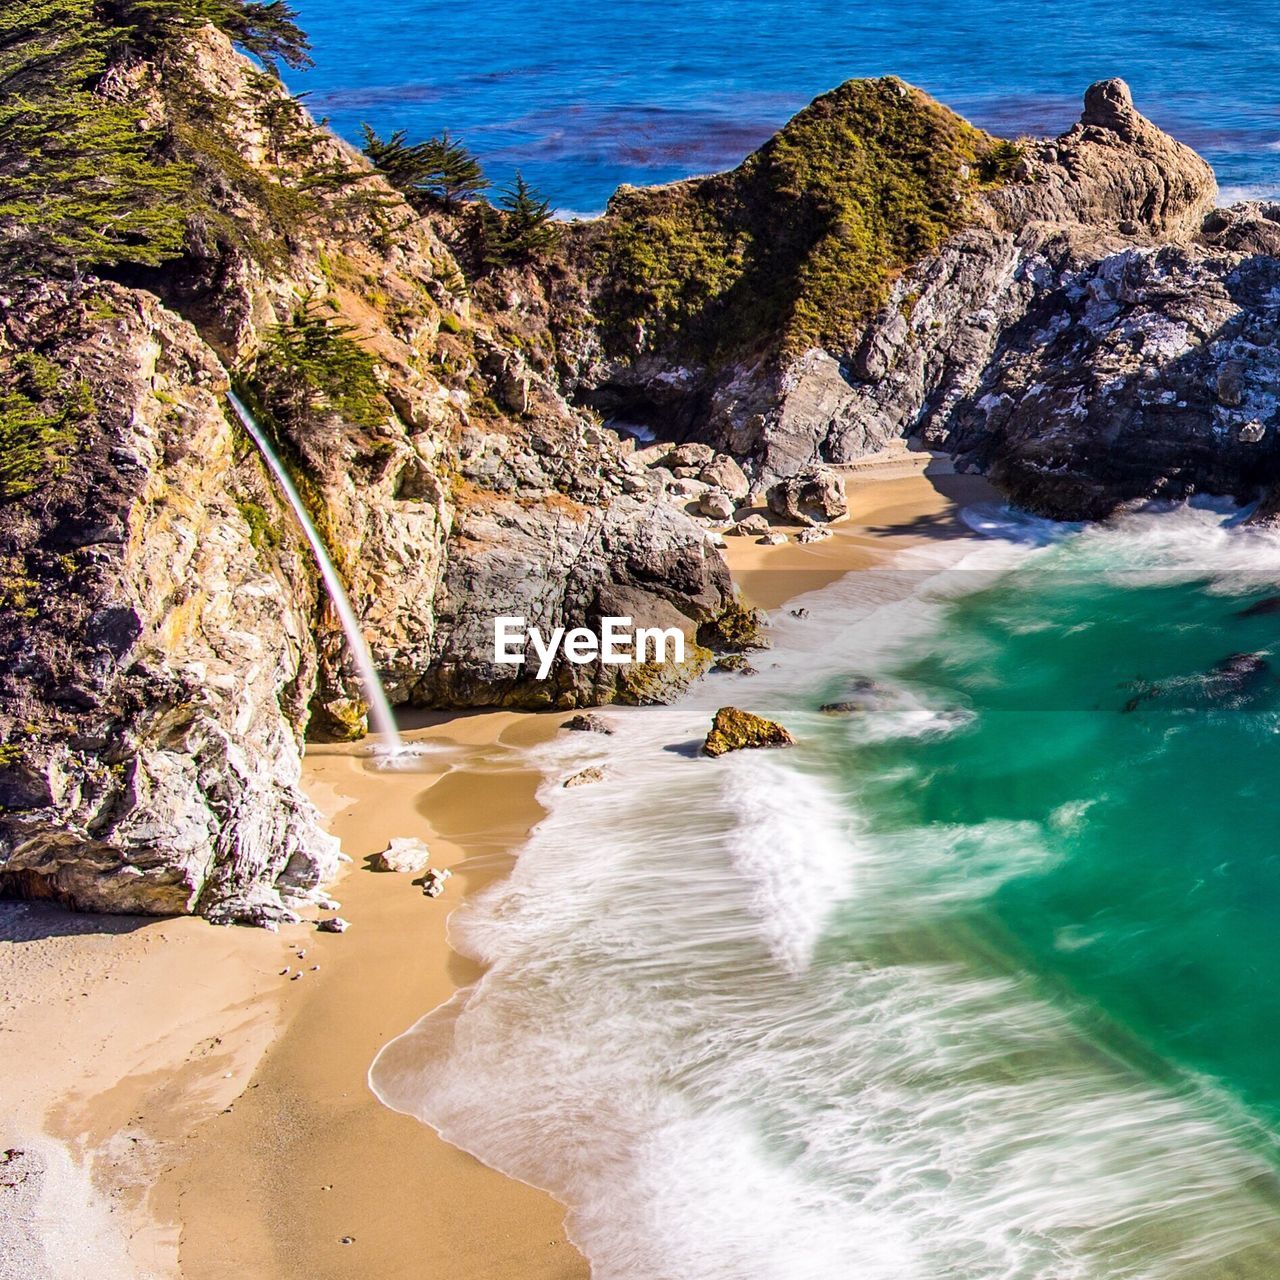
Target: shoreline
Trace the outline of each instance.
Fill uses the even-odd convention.
[[[479,976],[476,964],[449,948],[444,921],[461,900],[502,876],[543,811],[534,796],[542,776],[526,762],[525,748],[553,734],[570,712],[483,712],[418,715],[405,737],[445,748],[415,773],[381,773],[365,767],[359,746],[309,748],[303,783],[353,862],[331,889],[353,929],[342,936],[319,934],[307,922],[272,933],[211,928],[200,920],[70,917],[51,908],[15,903],[5,922],[32,935],[11,948],[0,971],[0,1059],[16,1114],[4,1116],[0,1147],[46,1144],[46,1171],[31,1182],[22,1241],[51,1244],[38,1207],[77,1192],[75,1226],[102,1258],[130,1258],[133,1275],[213,1280],[236,1273],[273,1278],[411,1274],[522,1280],[569,1280],[589,1274],[586,1262],[564,1235],[564,1209],[550,1196],[487,1167],[413,1119],[381,1106],[366,1085],[376,1051]],[[846,471],[849,513],[823,542],[763,546],[748,538],[727,537],[726,559],[746,601],[768,610],[928,539],[973,536],[958,518],[959,507],[996,496],[989,486],[928,455],[898,455]],[[442,899],[426,899],[409,875],[371,872],[365,861],[394,835],[426,838],[434,865],[455,870]],[[0,1251],[0,1279],[77,1273],[37,1267]],[[52,1042],[59,1070],[46,1069]]]

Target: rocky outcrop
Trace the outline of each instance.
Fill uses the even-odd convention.
[[[846,463],[878,450],[893,438],[919,434],[944,439],[953,416],[978,387],[1005,334],[1018,325],[1043,294],[1113,254],[1148,250],[1160,241],[1189,245],[1215,202],[1216,184],[1208,164],[1139,115],[1123,82],[1107,81],[1090,88],[1080,123],[1060,138],[982,154],[983,140],[969,140],[976,157],[944,177],[938,168],[916,172],[927,191],[949,181],[958,214],[939,243],[885,278],[883,300],[864,299],[865,310],[846,313],[846,325],[801,348],[757,345],[728,359],[699,362],[687,348],[654,346],[577,371],[580,395],[632,418],[674,425],[737,456],[749,476],[767,485],[793,477],[817,465]],[[698,216],[712,218],[725,179],[694,184],[687,201],[707,203]],[[881,118],[874,146],[893,152],[892,123]],[[857,118],[858,100],[830,95],[830,104]],[[915,112],[943,129],[926,100],[913,99]],[[602,225],[632,217],[626,204],[611,208]],[[806,129],[804,112],[780,137]],[[800,217],[798,204],[777,217]],[[767,165],[768,147],[752,160]],[[593,243],[607,238],[607,231],[595,229]]]
[[[620,441],[559,394],[536,333],[512,340],[509,303],[501,324],[473,301],[448,243],[449,219],[421,218],[355,152],[312,121],[289,95],[210,28],[161,45],[110,80],[116,100],[136,102],[167,163],[184,164],[191,197],[185,246],[167,261],[122,256],[109,284],[84,271],[62,283],[0,277],[0,645],[0,893],[50,898],[84,910],[200,913],[222,920],[282,919],[336,870],[337,847],[298,788],[301,734],[354,737],[365,729],[360,686],[291,518],[220,398],[232,381],[273,438],[342,574],[393,700],[458,705],[561,705],[670,697],[711,660],[693,643],[684,667],[555,671],[549,688],[518,670],[490,671],[493,616],[528,611],[531,621],[580,626],[607,612],[694,631],[729,597],[728,573],[701,526],[653,495]]]
[[[778,723],[734,707],[724,707],[717,711],[711,728],[703,744],[703,750],[706,755],[716,757],[735,751],[794,745],[794,739],[788,731]]]
[[[770,510],[788,523],[808,526],[833,521],[846,515],[848,509],[842,478],[828,469],[816,469],[780,481],[769,489],[767,499]]]
[[[13,298],[0,326],[3,349],[38,354],[17,362],[17,394],[50,411],[70,399],[75,405],[40,485],[26,500],[0,503],[0,739],[0,893],[50,899],[86,909],[154,913],[201,911],[212,918],[270,921],[336,871],[338,848],[299,789],[299,732],[317,665],[311,628],[316,596],[309,567],[295,541],[274,536],[286,518],[257,459],[222,409],[227,374],[193,329],[147,294],[104,285],[86,289],[46,288]]]

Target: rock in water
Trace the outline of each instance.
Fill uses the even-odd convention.
[[[559,726],[565,730],[600,733],[606,735],[612,735],[614,731],[603,718],[593,713],[577,714]]]
[[[712,727],[705,740],[703,750],[707,755],[715,757],[737,750],[795,745],[790,733],[780,724],[734,707],[724,707],[717,711]]]
[[[428,861],[430,854],[428,846],[420,838],[392,838],[387,849],[373,855],[372,866],[376,871],[412,874],[418,872]]]
[[[1236,616],[1244,618],[1250,618],[1262,616],[1269,616],[1276,613],[1280,613],[1280,596],[1263,599],[1239,611]]]
[[[571,776],[563,784],[564,788],[573,788],[602,781],[606,778],[606,771],[599,767],[590,767]]]
[[[821,468],[781,481],[769,489],[767,499],[770,510],[789,523],[809,525],[828,522],[844,516],[848,510],[843,483],[839,475],[829,469]]]

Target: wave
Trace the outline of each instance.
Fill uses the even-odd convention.
[[[1045,537],[945,544],[907,553],[886,570],[854,575],[806,599],[808,618],[778,617],[759,677],[715,676],[680,705],[627,711],[613,736],[567,734],[537,750],[548,810],[509,875],[451,916],[451,942],[488,966],[483,979],[384,1049],[369,1074],[376,1094],[493,1166],[553,1193],[569,1206],[568,1228],[602,1280],[1152,1280],[1206,1279],[1230,1255],[1240,1276],[1270,1276],[1280,1234],[1274,1176],[1243,1110],[1204,1082],[1137,1066],[1132,1045],[1029,972],[973,912],[1004,881],[1056,856],[1038,824],[1001,820],[884,833],[867,819],[867,787],[881,780],[840,771],[851,732],[865,739],[966,732],[967,724],[896,677],[903,653],[944,640],[947,609],[959,598],[1017,568],[1179,566],[1189,552],[1230,572],[1241,556],[1220,515],[1190,509]],[[784,720],[801,740],[794,751],[690,759],[716,705],[737,700]],[[848,721],[816,712],[830,688],[857,675],[886,692]],[[558,780],[588,764],[608,764],[606,782],[565,791]],[[1062,829],[1087,821],[1088,799],[1054,811]]]

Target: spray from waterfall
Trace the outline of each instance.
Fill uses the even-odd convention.
[[[340,578],[293,482],[269,441],[245,406],[233,392],[228,392],[228,398],[241,423],[254,442],[288,500],[313,554],[329,597],[339,617],[349,647],[358,667],[371,725],[385,750],[398,755],[403,748],[393,713],[353,607]]]

